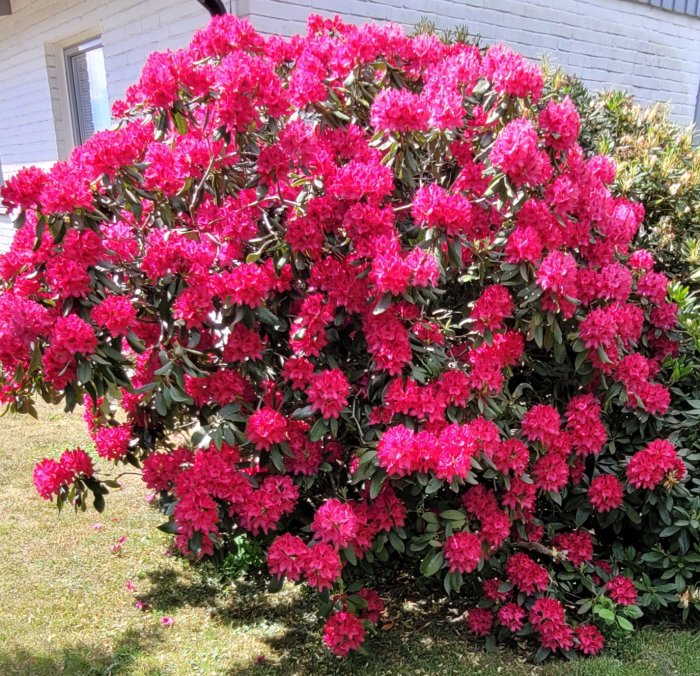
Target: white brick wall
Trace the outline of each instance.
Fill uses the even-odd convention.
[[[0,213],[0,252],[7,250],[11,244],[12,236],[14,231],[10,219],[6,216]]]
[[[675,119],[682,122],[692,122],[700,81],[700,18],[671,12],[633,0],[238,0],[239,15],[249,17],[259,30],[287,34],[303,31],[305,18],[311,11],[330,16],[339,14],[356,23],[366,20],[393,21],[413,26],[424,16],[434,21],[440,29],[465,24],[472,34],[479,34],[487,42],[503,41],[533,59],[547,54],[552,61],[581,77],[593,88],[620,87],[632,90],[640,102],[648,104],[658,100],[672,102]]]
[[[108,78],[108,90],[111,103],[122,96],[127,86],[137,79],[147,54],[155,49],[176,48],[186,45],[195,29],[206,24],[208,15],[199,4],[191,0],[12,0],[12,15],[0,18],[0,151],[5,177],[14,173],[20,166],[31,163],[50,164],[65,153],[65,139],[57,138],[52,102],[58,93],[52,90],[52,82],[63,70],[57,65],[62,53],[53,46],[62,46],[90,34],[101,35]],[[49,70],[55,75],[49,78]]]
[[[287,34],[304,31],[306,18],[311,11],[331,16],[339,13],[351,21],[394,21],[413,26],[425,15],[442,28],[463,24],[488,42],[504,41],[533,59],[547,54],[556,63],[583,78],[592,88],[623,87],[632,90],[640,102],[672,101],[675,118],[686,123],[693,119],[700,80],[700,19],[659,9],[633,0],[225,0],[229,9],[250,19],[260,31]],[[193,31],[207,22],[207,14],[195,0],[12,0],[13,15],[0,18],[0,156],[5,178],[27,163],[47,166],[68,153],[70,145],[60,49],[77,38],[100,34],[103,42],[110,101],[120,98],[128,85],[136,81],[147,54],[155,49],[176,48],[187,44]],[[9,235],[6,224],[0,221],[0,251],[6,248]]]
[[[12,0],[12,15],[0,17],[0,155],[4,177],[12,176],[22,165],[33,164],[46,167],[71,152],[70,123],[67,112],[63,78],[62,47],[89,36],[101,35],[104,53],[110,103],[122,97],[126,88],[137,80],[145,58],[152,51],[185,46],[196,29],[207,24],[207,12],[195,0]],[[8,247],[11,232],[6,219],[0,219],[0,252]]]

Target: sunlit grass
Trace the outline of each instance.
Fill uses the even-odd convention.
[[[74,513],[68,509],[59,515],[53,506],[37,497],[32,485],[32,468],[38,459],[77,445],[89,445],[79,416],[58,414],[55,409],[40,407],[41,421],[6,416],[0,423],[0,675],[102,674],[173,675],[206,674],[358,674],[362,675],[449,674],[599,676],[639,676],[662,675],[697,676],[700,672],[700,635],[694,631],[647,630],[611,648],[599,659],[534,667],[526,661],[526,654],[505,649],[488,655],[469,636],[463,621],[451,622],[444,606],[393,603],[377,634],[367,641],[368,656],[357,655],[343,662],[325,653],[313,598],[290,586],[277,595],[266,594],[256,582],[224,583],[214,574],[190,569],[181,559],[163,556],[170,539],[155,528],[163,518],[145,502],[142,484],[136,476],[124,477],[122,489],[109,497],[105,513]],[[119,553],[112,553],[112,546],[124,535],[128,538]],[[173,627],[161,627],[160,618],[173,617]],[[146,612],[135,607],[136,599],[148,604]],[[131,580],[137,592],[127,591],[126,580]]]

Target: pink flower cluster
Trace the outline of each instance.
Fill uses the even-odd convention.
[[[621,575],[611,578],[606,585],[607,592],[611,599],[621,606],[636,604],[638,597],[637,591],[633,582],[630,578]]]
[[[630,458],[626,471],[628,481],[634,488],[653,490],[666,479],[676,482],[682,480],[686,474],[686,468],[674,447],[669,441],[661,440],[655,440]]]
[[[92,460],[84,450],[78,448],[64,451],[57,461],[46,457],[36,465],[33,476],[34,484],[40,496],[47,501],[58,495],[61,490],[69,487],[79,478],[91,478],[94,474],[94,468]]]
[[[385,488],[374,501],[361,500],[344,503],[339,500],[332,498],[323,503],[316,511],[315,516],[310,526],[316,540],[336,551],[351,547],[356,557],[361,559],[370,548],[377,535],[388,531],[395,527],[401,527],[405,521],[405,507],[391,490]],[[298,580],[301,569],[292,566],[291,573],[284,570],[287,553],[286,547],[291,541],[284,540],[276,549],[273,563],[268,557],[268,566],[274,574],[283,574],[292,579]],[[315,548],[318,544],[311,544],[311,550]],[[297,545],[304,542],[297,538]],[[289,556],[297,556],[294,552]],[[281,561],[282,567],[278,568]]]
[[[361,620],[354,614],[345,611],[341,611],[333,614],[325,624],[323,640],[333,654],[343,657],[347,656],[351,651],[355,651],[361,646],[365,639],[365,629]]]
[[[623,486],[619,479],[612,475],[601,475],[592,479],[588,490],[588,498],[591,505],[599,512],[603,513],[617,508],[621,506],[623,502]]]
[[[670,406],[670,392],[665,386],[659,383],[650,382],[650,379],[660,371],[658,364],[638,353],[634,353],[624,357],[619,363],[615,371],[615,379],[624,384],[628,394],[628,403],[632,406],[636,406],[645,410],[652,414],[665,414]]]
[[[427,431],[416,433],[402,425],[395,425],[387,430],[377,446],[377,458],[379,465],[395,476],[403,476],[416,472],[429,472],[442,479],[466,478],[471,469],[471,461],[487,447],[495,446],[499,439],[499,433],[494,424],[483,419],[478,419],[465,425],[454,424],[445,426],[437,435]]]
[[[338,418],[343,409],[347,404],[350,388],[350,384],[346,375],[338,368],[311,375],[309,379],[310,383],[306,391],[312,408],[320,412],[323,418]]]
[[[446,538],[444,545],[444,555],[449,567],[450,572],[457,572],[466,574],[474,571],[477,567],[482,557],[482,546],[480,538],[476,534],[465,532],[459,532]]]
[[[273,575],[297,581],[304,577],[308,583],[320,591],[332,588],[334,584],[340,577],[342,570],[342,564],[337,550],[330,545],[321,542],[308,546],[298,537],[287,533],[277,537],[268,549],[267,556],[268,568]]]
[[[494,631],[494,623],[514,634],[521,632],[527,621],[537,634],[542,647],[553,651],[560,650],[567,651],[575,649],[586,655],[597,655],[604,647],[605,639],[597,628],[589,624],[580,624],[574,627],[568,623],[564,606],[557,598],[541,595],[550,586],[546,569],[535,562],[523,552],[510,555],[506,565],[507,583],[497,578],[486,579],[483,583],[484,598],[490,602],[490,606],[470,610],[467,620],[471,632],[478,636],[484,636]],[[575,552],[580,564],[590,560],[592,548],[589,537],[584,531],[559,536],[558,544],[566,544],[570,559]],[[524,601],[522,592],[530,598]],[[626,601],[631,599],[623,593]],[[515,594],[513,587],[521,593]],[[613,595],[617,588],[613,585]]]

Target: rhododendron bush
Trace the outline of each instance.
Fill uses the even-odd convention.
[[[231,550],[242,533],[261,542],[273,581],[294,580],[318,590],[327,619],[323,640],[339,656],[359,648],[383,610],[372,571],[396,561],[422,576],[441,578],[446,592],[471,601],[468,625],[477,636],[532,636],[541,659],[551,652],[596,654],[607,634],[631,630],[643,583],[625,563],[625,545],[644,541],[644,522],[671,508],[692,466],[683,449],[655,433],[670,404],[662,364],[674,351],[675,308],[650,253],[629,248],[644,216],[641,206],[610,194],[616,166],[606,156],[585,157],[577,144],[579,117],[571,99],[543,100],[541,71],[504,46],[447,45],[430,35],[408,37],[397,26],[356,26],[311,17],[306,37],[263,37],[238,18],[221,17],[197,34],[187,50],[151,55],[138,82],[115,107],[118,126],[95,136],[47,172],[25,168],[3,188],[5,203],[17,211],[19,230],[1,265],[0,327],[4,401],[16,410],[30,412],[35,394],[70,408],[83,401],[97,456],[140,467],[182,554],[197,560]],[[90,455],[76,448],[37,465],[34,480],[42,497],[82,508],[92,500],[100,510],[113,481],[95,469]],[[693,580],[675,580],[679,593]]]

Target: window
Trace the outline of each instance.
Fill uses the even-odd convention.
[[[96,131],[107,128],[110,124],[110,110],[107,89],[107,84],[103,50],[99,40],[93,39],[68,48],[64,50],[74,139],[76,145],[82,144]]]

